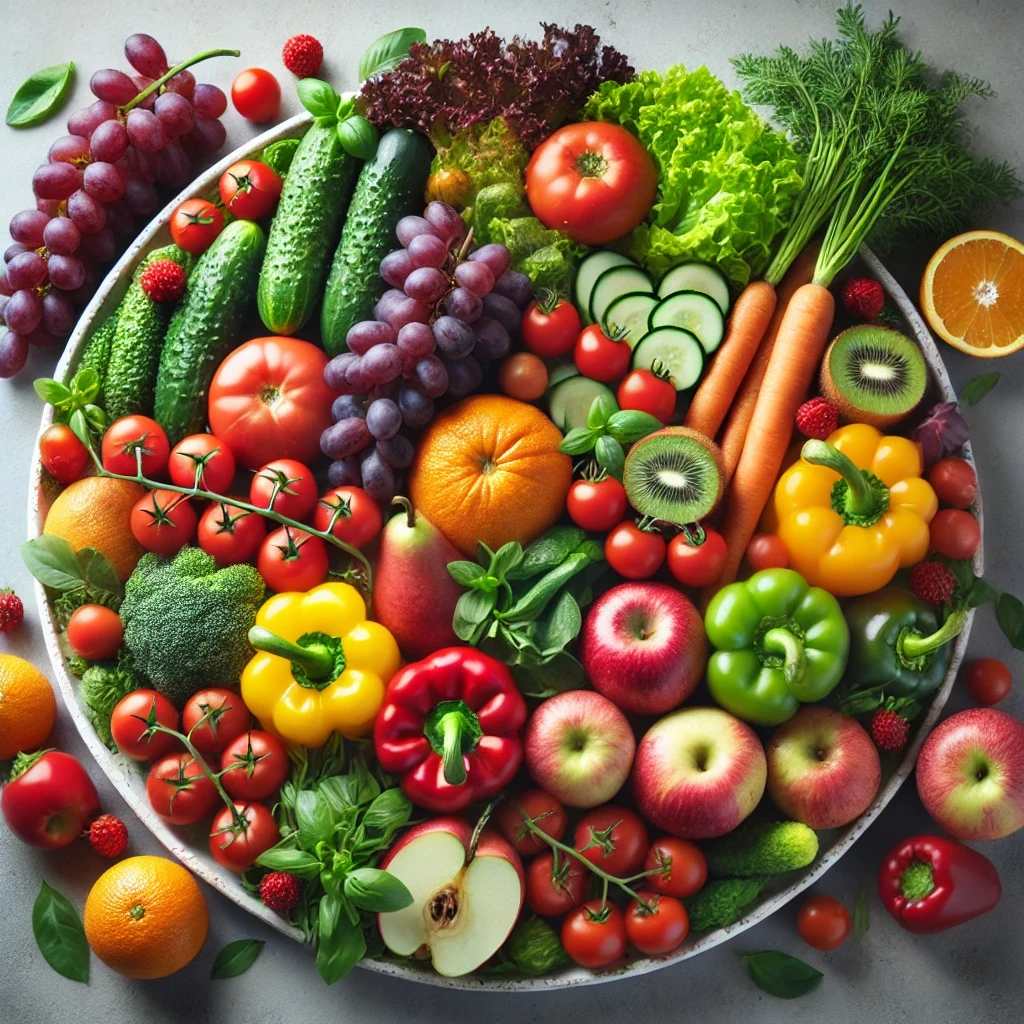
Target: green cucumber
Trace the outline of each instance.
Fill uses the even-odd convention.
[[[619,253],[607,250],[599,250],[590,253],[583,258],[578,266],[574,287],[575,303],[582,321],[591,322],[589,313],[591,296],[598,278],[607,270],[617,266],[636,266],[629,258]]]
[[[716,350],[721,342],[725,331],[723,315],[715,300],[703,292],[690,290],[676,292],[660,300],[650,313],[649,326],[651,330],[664,327],[678,327],[688,331],[697,338],[706,354],[710,354]]]
[[[590,378],[581,376],[572,376],[552,388],[549,394],[549,416],[556,426],[565,433],[574,428],[586,428],[588,414],[594,400],[599,397],[607,397],[615,401],[614,392],[604,384]]]
[[[677,391],[686,391],[697,383],[703,370],[704,362],[704,352],[698,340],[691,332],[681,328],[668,326],[657,328],[644,336],[633,351],[632,368],[668,372],[670,381]]]
[[[300,142],[289,164],[276,214],[273,219],[259,276],[258,299],[259,314],[267,328],[276,334],[293,335],[308,321],[320,297],[331,253],[338,240],[344,215],[359,161],[344,152],[336,128],[313,124]]]
[[[373,309],[387,287],[379,273],[380,262],[387,253],[398,246],[395,231],[398,221],[404,216],[422,211],[425,187],[430,168],[431,147],[424,135],[405,129],[391,129],[381,137],[375,156],[365,164],[358,179],[327,282],[321,318],[322,341],[329,357],[345,350],[348,330],[358,321],[372,319]]]
[[[239,343],[246,316],[256,295],[258,275],[265,248],[265,236],[259,225],[251,221],[237,220],[229,224],[200,258],[190,280],[186,296],[171,320],[160,361],[156,388],[155,417],[167,434],[172,446],[188,435],[202,430],[206,420],[206,399],[211,380],[218,365]]]
[[[152,251],[138,266],[119,307],[116,326],[111,344],[104,386],[105,408],[111,421],[133,414],[151,415],[153,411],[155,390],[163,343],[167,327],[175,308],[174,304],[153,302],[142,289],[140,279],[146,267],[157,260],[169,259],[183,267],[188,274],[194,264],[194,256],[172,245]]]
[[[730,293],[728,281],[717,268],[697,262],[687,262],[672,268],[662,279],[658,288],[658,296],[663,299],[679,291],[698,291],[707,295],[715,301],[724,316],[728,312],[730,301]]]
[[[104,388],[118,317],[116,309],[92,332],[82,352],[76,372],[86,369],[91,369],[95,371],[99,380],[100,388],[93,402],[102,408],[104,404]]]

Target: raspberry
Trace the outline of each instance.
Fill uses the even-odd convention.
[[[910,729],[910,722],[895,711],[887,707],[881,707],[876,710],[871,721],[871,734],[876,745],[883,750],[899,750],[905,746],[909,737]]]
[[[260,882],[259,891],[262,902],[277,913],[284,914],[294,909],[298,904],[301,886],[300,880],[295,876],[289,873],[280,871],[273,871],[264,876]]]
[[[289,39],[284,45],[282,53],[283,62],[286,68],[299,78],[313,77],[319,72],[324,55],[323,46],[315,37],[307,34],[300,34]]]
[[[852,278],[846,282],[841,293],[841,301],[846,314],[854,319],[865,320],[873,320],[880,315],[885,304],[885,294],[881,283],[872,278]]]
[[[185,288],[186,279],[185,270],[173,261],[166,258],[150,263],[143,272],[140,279],[140,285],[145,294],[154,302],[174,302],[181,298]]]
[[[919,599],[933,605],[940,606],[948,602],[953,595],[957,584],[956,578],[948,566],[940,562],[925,561],[919,563],[912,568],[909,579],[910,590]]]
[[[2,589],[0,593],[0,633],[12,631],[20,626],[24,617],[24,608],[21,599],[10,589]]]
[[[826,439],[837,429],[839,413],[837,408],[823,397],[816,397],[802,404],[797,411],[795,423],[798,430],[807,437],[822,440]]]
[[[118,818],[111,814],[103,814],[96,818],[88,828],[88,839],[94,850],[102,856],[112,858],[120,856],[127,849],[128,839],[128,833],[125,824]]]

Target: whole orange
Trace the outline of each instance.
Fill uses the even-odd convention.
[[[89,947],[108,967],[128,977],[140,979],[163,978],[185,967],[198,953],[206,939],[208,928],[208,910],[202,893],[194,877],[182,866],[166,858],[154,856],[134,856],[118,862],[101,875],[93,885],[84,907],[83,924]]]
[[[52,504],[45,521],[44,532],[65,538],[76,551],[89,547],[95,548],[110,560],[122,581],[126,580],[143,554],[143,549],[131,533],[129,519],[132,508],[146,492],[140,484],[107,477],[90,476],[74,482],[59,494]]]
[[[35,750],[41,747],[54,725],[56,714],[56,700],[49,680],[33,665],[20,657],[0,653],[0,760],[12,759],[18,752]]]
[[[472,555],[479,540],[494,550],[510,540],[528,544],[560,517],[572,479],[572,460],[557,450],[563,436],[550,419],[533,406],[502,396],[480,395],[464,399],[441,414],[423,435],[416,458],[410,470],[410,496],[415,507],[464,553]]]

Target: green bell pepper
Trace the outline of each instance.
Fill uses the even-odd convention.
[[[745,581],[727,585],[712,598],[705,615],[705,630],[714,651],[707,665],[707,682],[712,696],[719,705],[745,721],[770,727],[785,722],[795,714],[800,703],[819,701],[830,693],[843,675],[849,648],[849,630],[837,600],[824,589],[809,586],[802,576],[792,570],[776,568],[760,571]]]

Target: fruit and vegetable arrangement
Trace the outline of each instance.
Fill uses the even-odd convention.
[[[923,733],[974,609],[991,602],[1013,647],[1024,649],[1024,604],[980,578],[979,494],[964,418],[880,283],[856,263],[861,246],[940,242],[1023,190],[1014,170],[970,155],[960,107],[987,84],[952,72],[936,79],[889,19],[873,30],[854,5],[839,11],[837,40],[734,60],[744,92],[730,92],[708,68],[641,71],[584,25],[506,41],[487,29],[453,42],[402,28],[368,47],[352,97],[317,78],[324,47],[304,34],[283,49],[309,124],[234,161],[212,188],[183,195],[161,235],[124,274],[124,293],[83,325],[67,375],[35,382],[50,410],[38,445],[46,521],[21,553],[44,592],[81,710],[125,771],[140,773],[150,811],[301,933],[328,984],[368,957],[455,977],[618,969],[631,957],[668,957],[701,933],[730,927],[813,865],[836,835],[874,809],[883,783],[918,746],[917,790],[944,835],[908,837],[878,869],[882,904],[911,933],[948,929],[992,909],[1001,893],[993,864],[958,840],[997,839],[1024,828],[1024,724],[992,707],[1011,689],[1010,669],[992,657],[971,663],[965,683],[978,705]],[[0,282],[0,372],[17,373],[29,344],[68,336],[100,273],[158,203],[158,187],[191,181],[193,155],[220,147],[226,95],[168,62],[154,39],[133,35],[124,50],[136,74],[97,72],[92,107],[75,113],[32,182],[38,209],[15,216]],[[206,939],[207,909],[191,875],[162,858],[127,858],[99,878],[83,913],[44,886],[35,935],[50,963],[70,977],[87,978],[89,951],[129,977],[159,977],[190,962]],[[101,854],[120,858],[128,838],[74,757],[45,747],[57,706],[46,678],[18,658],[0,655],[0,757],[15,759],[0,802],[7,825],[27,843],[50,850],[85,836]],[[1024,245],[992,232],[969,231],[941,245],[923,278],[921,305],[936,335],[979,357],[1024,347]],[[822,973],[785,953],[745,956],[753,980],[777,996],[809,991]],[[848,909],[819,893],[800,910],[799,932],[814,949],[835,949],[852,930]],[[258,67],[237,75],[230,96],[243,117],[272,122],[281,98],[276,77]],[[29,82],[12,104],[13,125],[46,118],[63,87]],[[251,939],[221,951],[215,978],[247,970],[262,946]],[[19,627],[21,603],[0,594],[0,630]],[[998,374],[968,384],[963,403],[980,401]]]

